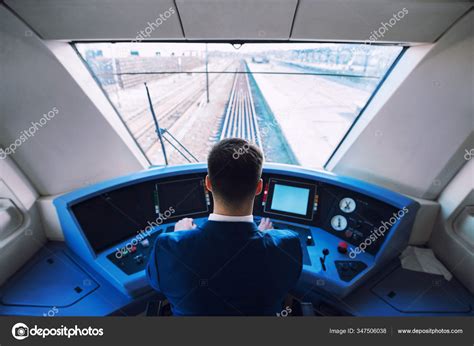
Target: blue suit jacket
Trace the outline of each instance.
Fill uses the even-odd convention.
[[[255,224],[250,222],[225,222],[209,221],[194,230],[165,233],[157,237],[147,268],[148,279],[152,287],[164,294],[171,304],[173,315],[274,315],[282,310],[284,297],[296,283],[302,271],[302,250],[298,236],[294,232],[283,230],[275,230],[260,232]]]

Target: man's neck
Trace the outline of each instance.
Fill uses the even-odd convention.
[[[239,208],[230,208],[214,200],[214,208],[213,212],[216,214],[227,216],[243,216],[252,215],[253,208],[253,204],[249,205]]]

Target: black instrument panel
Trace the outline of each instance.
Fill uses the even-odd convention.
[[[152,229],[165,223],[174,222],[184,217],[203,217],[208,215],[212,209],[212,199],[205,187],[203,174],[191,174],[186,176],[156,179],[141,182],[102,193],[74,204],[70,208],[79,226],[86,237],[95,253],[101,252],[123,241],[132,237],[150,233]]]

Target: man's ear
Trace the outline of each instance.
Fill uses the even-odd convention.
[[[261,193],[263,189],[263,181],[261,178],[258,182],[256,192],[255,194],[256,196],[261,194]]]
[[[212,192],[212,188],[209,176],[207,175],[206,174],[205,181],[205,185],[207,189],[207,190]]]

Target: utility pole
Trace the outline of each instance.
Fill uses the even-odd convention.
[[[207,103],[209,103],[209,84],[208,67],[208,45],[206,42],[205,64],[206,74],[206,89]]]

